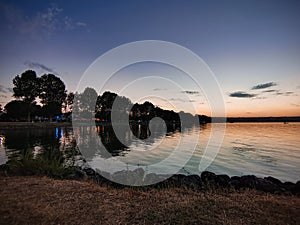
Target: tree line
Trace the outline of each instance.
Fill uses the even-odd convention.
[[[128,116],[131,121],[140,121],[138,122],[149,121],[155,117],[159,117],[168,122],[180,122],[180,118],[184,118],[187,120],[195,116],[189,113],[182,112],[177,113],[171,110],[164,110],[148,101],[141,104],[135,103],[134,105],[129,98],[107,91],[100,95],[92,88],[88,87],[81,93],[68,92],[64,83],[61,79],[53,74],[45,74],[39,77],[34,70],[28,70],[23,73],[14,77],[13,82],[13,97],[16,99],[9,102],[4,106],[4,110],[0,117],[1,121],[41,121],[45,120],[50,121],[55,120],[70,120],[72,112],[78,117],[74,119],[79,119],[93,118],[97,121],[105,121],[110,122],[112,118],[112,110],[117,113],[117,118],[126,117],[124,121],[128,120]],[[202,123],[206,123],[210,122],[210,118],[203,115],[196,115]]]
[[[31,121],[38,117],[51,119],[57,115],[60,115],[62,111],[62,106],[66,107],[69,103],[70,98],[72,98],[73,93],[67,93],[67,91],[64,82],[58,77],[53,74],[45,74],[39,77],[37,75],[35,71],[31,70],[27,70],[20,75],[15,76],[13,79],[13,97],[16,99],[7,103],[4,107],[4,112],[1,116],[1,120],[12,121]]]

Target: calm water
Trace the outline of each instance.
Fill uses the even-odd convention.
[[[68,158],[71,152],[76,153],[76,139],[85,158],[92,166],[103,165],[108,162],[118,159],[127,164],[137,167],[141,165],[149,165],[160,162],[169,156],[180,143],[182,149],[175,157],[174,166],[183,158],[185,152],[190,152],[194,149],[193,142],[198,139],[192,156],[180,173],[191,174],[198,174],[200,161],[211,134],[211,124],[199,127],[192,126],[184,129],[180,132],[176,127],[168,126],[165,131],[163,127],[153,127],[149,130],[146,126],[136,125],[131,127],[132,132],[126,128],[118,127],[119,138],[122,142],[118,141],[111,126],[85,127],[78,127],[74,131],[70,128],[50,128],[7,130],[0,128],[0,164],[5,163],[8,158],[19,157],[29,154],[33,157],[48,157],[53,154]],[[300,180],[300,123],[234,123],[226,125],[226,134],[217,156],[207,170],[220,174],[237,175],[253,174],[261,177],[268,176],[273,176],[285,181],[295,181]],[[103,146],[94,150],[90,147],[91,142],[95,146]],[[160,168],[156,173],[164,173],[164,168]],[[77,157],[79,163],[80,157]]]

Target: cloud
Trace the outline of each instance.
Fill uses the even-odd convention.
[[[279,92],[279,90],[272,89],[270,90],[265,90],[261,92],[263,93],[268,93],[275,92]]]
[[[291,105],[296,107],[300,107],[300,104],[291,103]]]
[[[12,88],[6,87],[0,84],[0,93],[5,93],[3,94],[11,93],[12,92]]]
[[[241,91],[237,91],[237,92],[230,93],[229,95],[230,97],[243,98],[252,98],[256,96],[256,94],[252,94]]]
[[[294,92],[290,91],[286,91],[288,92],[278,92],[274,93],[274,95],[278,95],[287,96],[294,95]]]
[[[7,98],[9,97],[3,94],[0,94],[0,98]]]
[[[268,88],[274,86],[278,85],[277,84],[273,82],[269,82],[267,83],[259,84],[254,86],[251,88],[252,90],[263,89]]]
[[[182,91],[182,93],[184,93],[192,95],[199,94],[199,92],[197,91],[191,91],[185,90],[187,91]]]
[[[185,102],[185,100],[180,98],[172,98],[168,100],[173,101]]]
[[[23,64],[25,65],[32,69],[36,69],[40,70],[44,72],[49,72],[57,75],[58,73],[54,70],[40,63],[36,62],[27,61]]]
[[[42,34],[51,34],[57,31],[72,30],[76,28],[86,28],[87,24],[81,21],[73,21],[73,19],[67,15],[65,15],[63,8],[58,7],[53,4],[49,7],[39,12],[28,14],[27,15],[25,11],[10,4],[0,4],[0,13],[3,14],[7,24],[7,26],[10,30],[14,30],[19,33],[25,35],[30,35],[33,37],[39,36]]]
[[[253,98],[254,100],[259,99],[266,99],[266,97],[255,97]]]
[[[168,89],[165,88],[154,88],[153,91],[164,91]]]
[[[86,27],[88,25],[86,23],[82,22],[76,22],[76,25],[79,27]]]

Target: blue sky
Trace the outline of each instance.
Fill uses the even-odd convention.
[[[28,69],[33,69],[40,75],[47,73],[54,73],[59,75],[67,85],[68,90],[74,91],[83,73],[92,62],[105,52],[122,44],[129,42],[143,40],[161,40],[173,42],[188,48],[200,56],[208,65],[214,73],[223,91],[228,116],[273,116],[300,115],[300,3],[296,1],[200,1],[81,1],[6,1],[0,0],[0,27],[1,31],[0,42],[1,57],[0,72],[0,104],[4,105],[11,97],[12,80],[14,76],[23,72]],[[192,101],[202,106],[195,106],[200,113],[209,113],[209,108],[204,99],[192,95]],[[180,83],[186,85],[186,89],[193,91],[193,87],[183,78]],[[118,93],[120,86],[112,84],[109,89]],[[180,101],[180,94],[173,97],[170,101]],[[257,85],[269,83],[273,85],[263,85],[259,89],[252,88]],[[130,68],[123,73],[130,77]],[[145,68],[141,67],[140,71],[141,77],[143,72]],[[156,89],[155,84],[149,84],[152,88]],[[133,99],[136,93],[129,93]],[[183,110],[190,110],[182,104]],[[132,72],[139,70],[137,66]],[[161,71],[165,71],[165,67],[161,67]],[[123,74],[119,79],[125,79]]]

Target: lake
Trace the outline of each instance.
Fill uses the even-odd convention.
[[[79,155],[78,146],[86,161],[94,168],[100,167],[108,172],[118,172],[119,166],[111,167],[112,163],[119,161],[126,165],[129,170],[140,167],[146,168],[146,172],[165,173],[169,173],[170,167],[181,168],[177,173],[190,174],[199,174],[199,162],[205,157],[204,152],[211,136],[212,124],[186,127],[181,129],[171,124],[163,127],[159,126],[153,126],[148,129],[147,125],[133,124],[129,127],[123,126],[114,127],[108,126],[89,126],[77,127],[73,131],[72,127],[36,128],[0,129],[0,164],[5,163],[9,158],[26,156],[35,157],[48,157],[52,155],[60,155],[68,160],[72,157],[77,165],[83,162]],[[216,157],[206,170],[221,174],[236,175],[238,176],[252,174],[259,177],[272,176],[284,181],[290,181],[294,182],[300,180],[300,123],[227,123],[225,136]],[[169,164],[160,163],[172,155],[172,160]],[[216,129],[221,128],[225,124],[214,124]],[[153,168],[149,165],[160,164],[159,168]],[[178,153],[171,155],[179,147]],[[190,153],[192,157],[187,157]]]

